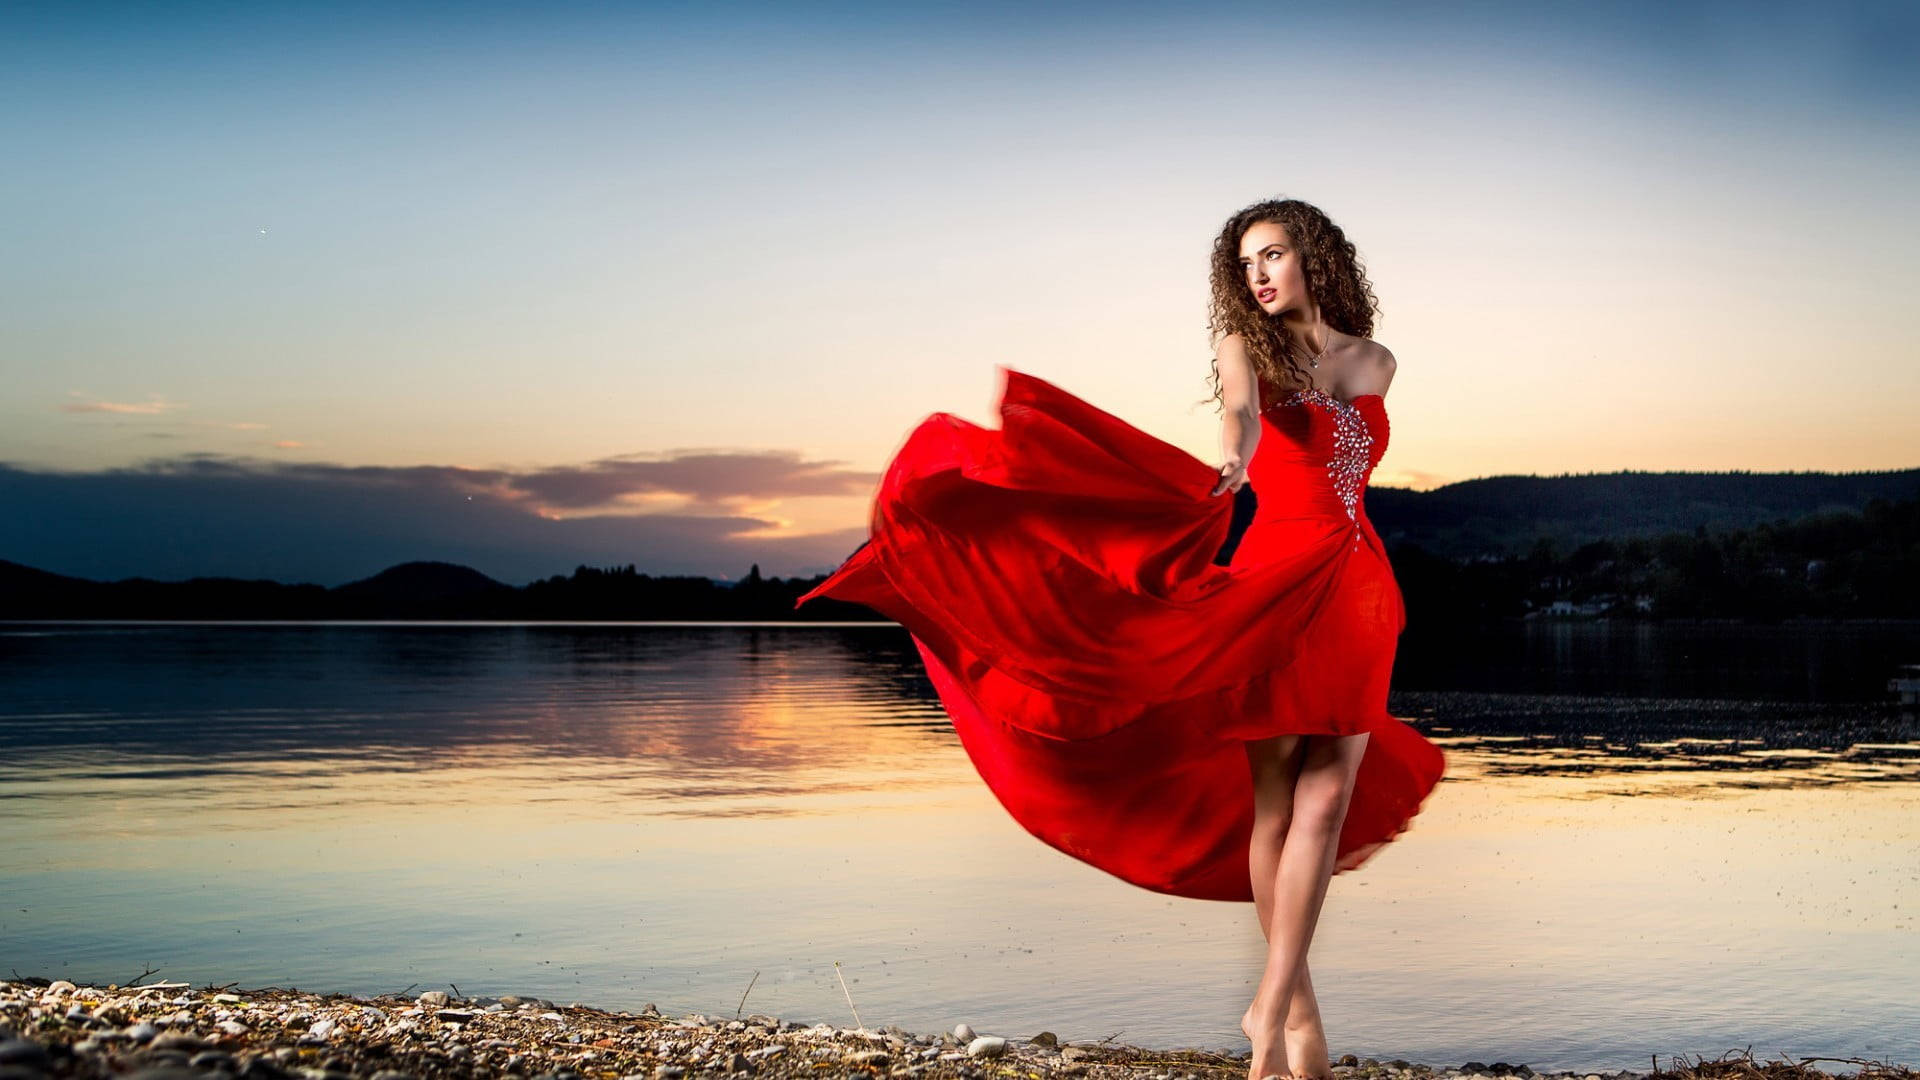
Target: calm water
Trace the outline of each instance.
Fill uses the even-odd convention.
[[[898,626],[266,624],[133,625],[0,623],[0,967],[22,974],[122,983],[138,976],[361,993],[437,988],[731,1016],[734,1008],[851,1026],[835,963],[865,1024],[937,1031],[964,1020],[983,1032],[1245,1050],[1236,1024],[1260,972],[1264,948],[1249,905],[1171,899],[1130,886],[1047,848],[1014,824],[975,776]],[[1920,1062],[1920,725],[1884,700],[1888,664],[1920,660],[1920,631],[1910,625],[1839,629],[1659,628],[1528,625],[1479,642],[1403,643],[1392,707],[1447,747],[1452,770],[1408,833],[1359,871],[1334,878],[1310,956],[1333,1051],[1442,1064],[1502,1060],[1547,1068],[1647,1068],[1650,1054],[1794,1054]]]

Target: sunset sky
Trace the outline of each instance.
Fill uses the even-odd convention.
[[[1910,4],[1372,4],[68,4],[0,8],[4,224],[0,252],[0,558],[85,577],[226,575],[338,584],[413,558],[458,561],[515,585],[585,563],[724,577],[825,572],[860,542],[876,474],[915,422],[938,410],[990,425],[999,362],[1043,377],[1208,461],[1219,461],[1219,420],[1208,403],[1207,245],[1230,213],[1264,197],[1301,197],[1324,208],[1357,244],[1383,308],[1374,336],[1397,355],[1391,446],[1372,482],[1425,489],[1486,475],[1644,470],[1860,470],[1920,467],[1920,364],[1909,310],[1920,287],[1920,221],[1911,195],[1920,155],[1920,7]]]

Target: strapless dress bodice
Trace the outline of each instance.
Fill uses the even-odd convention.
[[[1247,472],[1258,499],[1255,522],[1320,516],[1337,517],[1359,532],[1365,519],[1364,494],[1372,472],[1385,453],[1390,432],[1382,394],[1362,394],[1347,402],[1316,388],[1294,390],[1262,412],[1262,436]]]

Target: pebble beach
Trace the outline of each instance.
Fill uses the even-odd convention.
[[[189,1078],[426,1080],[430,1078],[523,1077],[538,1080],[773,1080],[791,1077],[866,1078],[879,1077],[1044,1078],[1058,1076],[1129,1080],[1238,1080],[1247,1073],[1247,1057],[1197,1049],[1151,1049],[1104,1041],[1065,1043],[1048,1031],[1017,1035],[975,1031],[964,1022],[935,1034],[798,1022],[761,1014],[664,1016],[651,1003],[635,1013],[529,997],[465,997],[438,991],[361,996],[272,988],[247,990],[164,981],[123,986],[18,977],[0,982],[0,1080],[65,1077],[158,1080]],[[1648,1071],[1537,1073],[1522,1062],[1431,1064],[1344,1056],[1333,1066],[1336,1080],[1719,1080],[1814,1080],[1848,1074],[1863,1080],[1920,1080],[1908,1066],[1854,1059],[1756,1060],[1742,1050],[1717,1059],[1650,1061]],[[1853,1066],[1827,1073],[1815,1063]]]

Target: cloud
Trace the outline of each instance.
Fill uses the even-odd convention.
[[[696,505],[722,505],[734,500],[762,500],[792,497],[864,495],[877,483],[877,474],[840,468],[841,461],[806,462],[796,452],[775,450],[752,452],[681,450],[658,456],[623,455],[583,465],[543,469],[510,478],[513,489],[550,510],[608,506],[622,499],[663,493],[683,496]]]
[[[149,459],[134,465],[87,472],[41,471],[0,462],[0,502],[12,511],[0,518],[0,557],[62,573],[107,580],[139,575],[165,580],[196,576],[237,576],[331,585],[360,578],[403,560],[434,559],[463,563],[501,580],[520,584],[585,565],[634,565],[644,572],[738,577],[757,561],[767,576],[810,576],[833,569],[866,537],[865,525],[823,533],[788,535],[785,520],[761,513],[786,498],[870,496],[879,476],[787,451],[699,449],[522,470],[441,465],[354,466],[196,452]],[[634,512],[637,506],[665,507],[655,512]]]
[[[94,399],[62,403],[59,410],[70,413],[82,413],[99,412],[138,415],[157,415],[170,410],[184,408],[184,404],[167,402],[154,395],[154,400],[146,402],[116,402]],[[89,398],[84,391],[69,391],[71,397]]]

